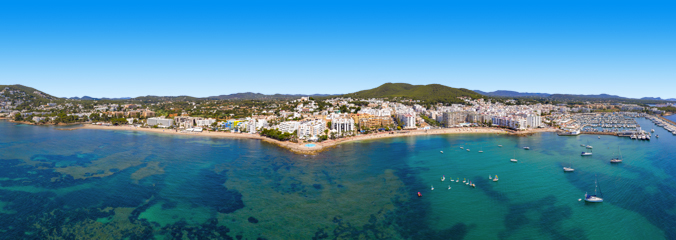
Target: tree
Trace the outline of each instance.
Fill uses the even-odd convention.
[[[18,114],[15,114],[14,119],[14,121],[23,121],[23,118],[21,114],[20,113],[16,113]]]
[[[331,128],[332,123],[333,122],[329,121],[327,123],[327,128]]]

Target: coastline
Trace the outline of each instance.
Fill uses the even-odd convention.
[[[327,140],[323,142],[311,143],[295,143],[288,141],[281,141],[261,136],[257,134],[206,131],[198,133],[178,132],[174,130],[165,129],[139,128],[128,126],[104,126],[87,124],[83,124],[82,127],[73,128],[67,130],[86,129],[129,131],[138,131],[165,134],[208,137],[225,138],[233,138],[256,139],[271,143],[291,151],[298,154],[308,154],[313,155],[341,144],[351,142],[366,140],[371,140],[398,137],[427,135],[464,134],[499,134],[523,136],[529,136],[536,133],[543,132],[556,132],[556,129],[551,128],[535,129],[519,132],[498,128],[487,128],[483,127],[471,128],[455,128],[422,130],[414,130],[395,132],[388,132],[364,135],[342,138],[335,140]],[[306,144],[314,144],[314,147],[307,147]]]

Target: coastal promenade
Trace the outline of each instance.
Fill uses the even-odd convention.
[[[200,132],[182,132],[170,129],[141,128],[129,126],[103,126],[97,125],[85,124],[79,128],[68,129],[68,130],[83,129],[113,130],[124,131],[139,131],[163,134],[210,137],[258,139],[267,142],[272,143],[298,154],[315,154],[340,144],[357,141],[382,139],[387,138],[426,135],[457,134],[497,134],[520,135],[528,135],[540,132],[554,132],[557,130],[552,128],[535,129],[517,132],[500,128],[486,128],[482,127],[472,128],[447,128],[441,129],[419,130],[398,131],[367,134],[314,143],[295,143],[288,141],[280,141],[255,134],[206,131]],[[309,146],[306,144],[314,144]]]

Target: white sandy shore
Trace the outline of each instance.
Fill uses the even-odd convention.
[[[339,144],[356,141],[409,136],[428,135],[451,134],[509,134],[526,135],[539,132],[554,132],[557,130],[552,128],[538,129],[518,132],[510,131],[498,128],[454,128],[423,130],[412,130],[396,132],[387,132],[354,136],[354,137],[341,138],[336,140],[328,140],[323,142],[317,143],[312,147],[304,146],[309,143],[294,143],[286,141],[284,142],[254,134],[206,131],[198,133],[194,133],[180,132],[175,130],[146,128],[139,128],[127,126],[104,126],[88,124],[84,124],[81,128],[88,129],[116,130],[123,131],[137,131],[150,132],[162,134],[187,135],[192,136],[235,138],[257,139],[272,143],[288,149],[296,153],[305,154],[314,154]]]

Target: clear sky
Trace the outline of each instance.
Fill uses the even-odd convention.
[[[421,84],[439,83],[447,86],[487,91],[506,90],[529,92],[593,94],[605,93],[630,97],[676,97],[676,1],[422,1],[258,1],[254,0],[238,1],[56,1],[8,0],[0,2],[0,84],[24,84],[57,96],[130,97],[149,95],[187,95],[199,97],[244,92],[304,94],[319,93],[333,94],[353,92],[378,86],[386,82]]]

